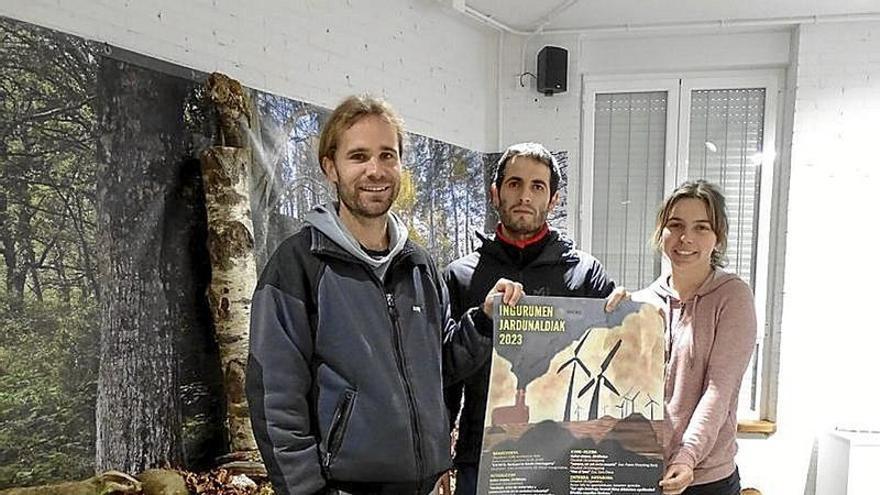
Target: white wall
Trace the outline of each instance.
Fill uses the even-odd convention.
[[[876,263],[878,213],[880,208],[880,154],[876,148],[880,134],[880,23],[805,25],[800,30],[796,53],[797,82],[791,155],[791,167],[778,412],[778,433],[769,439],[741,441],[740,462],[745,472],[767,493],[812,493],[811,455],[816,438],[829,428],[839,425],[880,428],[880,399],[875,392],[880,371],[878,324],[871,308],[876,307],[876,284],[880,277],[880,265]]]
[[[614,37],[594,38],[583,36],[539,36],[527,40],[523,37],[506,37],[501,67],[503,124],[500,137],[505,145],[521,141],[538,141],[555,150],[562,149],[569,151],[570,163],[578,163],[580,159],[581,125],[581,76],[618,75],[625,78],[635,74],[739,69],[747,68],[785,67],[789,61],[789,33],[784,31],[764,32],[717,34],[673,34],[633,37]],[[520,88],[518,75],[523,70],[523,43],[525,43],[525,70],[534,73],[536,69],[536,54],[545,45],[560,46],[569,49],[568,92],[547,97],[536,92],[534,78],[525,77],[528,88]]]
[[[577,164],[579,159],[580,117],[580,89],[578,45],[576,36],[540,37],[527,40],[524,36],[505,36],[500,69],[501,105],[502,120],[500,127],[501,149],[518,142],[531,141],[540,142],[553,151],[566,150],[569,154],[569,165]],[[524,72],[536,73],[536,59],[538,50],[547,44],[567,48],[569,52],[567,92],[545,97],[536,91],[536,78],[531,76],[519,76]],[[525,65],[522,53],[525,44]]]
[[[365,2],[346,0],[161,0],[137,1],[97,0],[5,0],[0,3],[0,14],[103,42],[205,72],[221,71],[252,87],[331,108],[349,94],[365,91],[384,96],[402,113],[409,130],[477,150],[495,151],[497,140],[497,104],[495,88],[498,34],[442,6],[436,0],[386,0]]]

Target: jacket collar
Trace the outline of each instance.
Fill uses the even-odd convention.
[[[365,263],[353,256],[322,232],[312,226],[307,226],[311,233],[311,240],[310,251],[317,256],[328,256],[354,263],[365,264]],[[423,250],[417,249],[417,247],[411,240],[407,240],[400,252],[392,260],[393,264],[407,258],[412,264],[417,265],[427,266],[430,261]]]
[[[505,237],[502,231],[502,224],[499,223],[495,231],[495,239],[517,248],[522,249],[535,244],[544,239],[549,233],[549,225],[545,222],[543,226],[538,233],[528,239],[522,240],[508,239],[510,238]]]
[[[528,265],[531,266],[557,264],[559,263],[574,264],[578,263],[578,258],[574,252],[575,248],[573,242],[556,229],[551,227],[547,236],[550,238],[545,247],[535,260]],[[493,257],[505,263],[513,263],[502,246],[501,241],[494,237],[478,231],[474,233],[483,244],[477,250],[481,255]]]

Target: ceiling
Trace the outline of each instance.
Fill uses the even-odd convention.
[[[786,19],[817,16],[821,17],[858,14],[873,14],[880,21],[880,0],[640,0],[465,0],[466,8],[489,18],[517,31],[533,32],[546,22],[543,31],[578,30],[629,26],[653,26],[665,24],[687,24],[705,22],[736,21],[748,21],[768,19]]]

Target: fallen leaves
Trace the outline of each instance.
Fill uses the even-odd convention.
[[[199,495],[270,495],[274,494],[269,483],[265,482],[259,484],[242,474],[235,475],[224,469],[216,469],[205,473],[197,473],[185,472],[184,476],[187,486],[191,493]]]

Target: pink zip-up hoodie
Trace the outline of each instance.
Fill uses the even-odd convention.
[[[633,300],[651,303],[664,310],[666,321],[665,418],[670,430],[667,435],[666,456],[667,465],[677,463],[689,465],[694,471],[693,485],[705,484],[728,477],[735,469],[737,419],[736,414],[738,396],[743,376],[755,346],[756,334],[756,319],[752,291],[744,281],[735,275],[716,269],[688,301],[678,301],[668,284],[668,275],[663,275],[647,288],[633,294]]]

